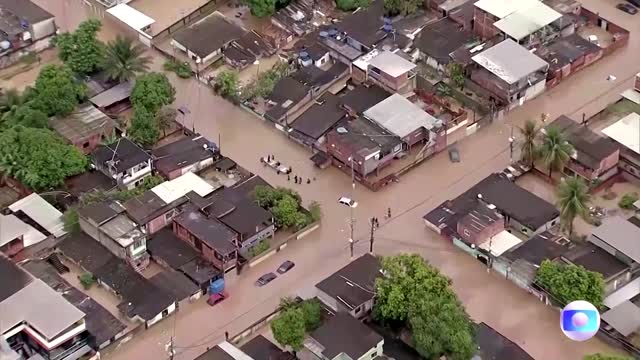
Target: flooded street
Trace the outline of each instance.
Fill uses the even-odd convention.
[[[616,98],[620,92],[631,86],[632,78],[640,69],[637,55],[640,50],[640,42],[635,36],[640,28],[639,21],[615,9],[613,1],[585,0],[583,5],[633,32],[628,46],[573,76],[542,96],[509,114],[505,122],[495,123],[458,144],[462,162],[451,164],[446,153],[441,153],[404,175],[399,182],[375,193],[357,185],[353,198],[360,203],[355,212],[356,256],[369,250],[369,218],[377,216],[382,225],[375,235],[375,253],[383,255],[405,252],[418,252],[452,278],[454,286],[472,318],[488,324],[521,346],[536,359],[581,359],[584,354],[613,351],[598,339],[579,344],[566,339],[558,327],[558,312],[544,305],[505,279],[486,272],[483,265],[426,229],[421,218],[425,213],[445,200],[456,196],[490,173],[504,168],[509,160],[508,139],[512,126],[518,126],[528,119],[538,119],[541,113],[550,113],[552,119],[564,113],[578,120],[584,112],[588,117]],[[192,359],[224,338],[224,331],[236,334],[272,310],[282,297],[307,289],[349,261],[348,236],[349,209],[335,202],[340,196],[352,194],[349,176],[334,168],[320,170],[312,166],[309,151],[288,140],[285,134],[259,119],[215,95],[211,89],[193,80],[183,80],[169,75],[177,90],[176,107],[187,106],[192,113],[178,120],[220,145],[223,153],[275,186],[294,187],[306,201],[319,201],[323,210],[323,226],[303,240],[291,244],[283,251],[229,281],[230,299],[211,308],[202,300],[181,310],[175,320],[170,318],[137,335],[130,341],[106,355],[104,359],[168,359],[165,347],[174,333],[178,360]],[[35,0],[58,17],[62,29],[75,26],[83,19],[96,13],[74,0]],[[317,178],[310,184],[297,185],[260,164],[259,157],[272,154],[283,163],[293,168],[293,173],[304,178]],[[294,260],[296,267],[267,286],[257,289],[252,283],[263,273],[272,271],[284,260]],[[119,30],[106,23],[102,37],[108,39]],[[392,209],[392,220],[383,220],[388,207]],[[164,59],[156,53],[155,67],[160,67]],[[605,80],[610,73],[618,78],[615,82]]]

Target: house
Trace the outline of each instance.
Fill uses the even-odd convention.
[[[464,29],[461,25],[446,17],[435,22],[426,25],[416,37],[413,43],[418,52],[417,56],[421,60],[425,61],[427,65],[441,72],[448,72],[447,66],[453,61],[450,54],[471,42],[473,38],[472,34]]]
[[[310,107],[294,120],[289,129],[289,136],[296,141],[312,148],[320,148],[326,140],[325,134],[339,123],[338,122],[346,117],[346,111],[340,107],[340,98],[330,93],[327,93],[322,96]]]
[[[54,18],[54,16],[29,0],[2,0],[0,3],[0,29],[1,33],[0,40],[3,44],[0,54],[3,58],[2,64],[0,67],[4,68],[18,61],[21,56],[27,52],[40,52],[50,46],[50,40],[57,30]]]
[[[90,98],[88,101],[101,111],[111,116],[117,116],[118,114],[131,107],[130,96],[135,83],[132,81],[127,81],[114,86],[107,90],[101,92]]]
[[[245,30],[226,17],[222,14],[216,11],[195,23],[176,32],[172,37],[171,45],[186,54],[188,58],[194,61],[203,69],[221,57],[224,49],[234,40],[241,38],[246,32]]]
[[[608,252],[602,248],[592,243],[579,246],[575,246],[570,250],[562,254],[561,259],[568,263],[581,266],[588,270],[601,274],[605,282],[605,294],[610,294],[628,283],[632,277],[632,268],[629,264],[624,262],[614,255]]]
[[[626,300],[604,312],[601,316],[601,329],[610,336],[617,339],[633,339],[640,329],[640,307],[638,307],[638,299],[635,298],[630,300]]]
[[[396,93],[365,111],[363,115],[402,140],[403,144],[403,150],[410,150],[415,145],[420,144],[425,146],[425,157],[440,151],[446,147],[446,135],[443,121],[435,118],[401,95]]]
[[[188,172],[172,180],[164,182],[151,189],[139,196],[128,200],[122,205],[129,217],[144,229],[145,233],[152,234],[170,224],[173,217],[177,215],[182,207],[190,200],[187,194],[193,193],[197,196],[203,197],[212,193],[215,189],[214,187],[194,173]]]
[[[85,314],[85,321],[86,329],[89,333],[88,343],[91,348],[97,351],[101,350],[107,346],[123,337],[127,334],[127,326],[96,301],[70,284],[59,274],[57,269],[51,264],[56,262],[53,257],[60,261],[55,253],[45,260],[31,260],[21,265],[28,272],[35,277],[43,281],[50,287],[62,295],[66,300]]]
[[[273,237],[275,232],[275,224],[273,216],[270,212],[259,206],[255,200],[254,191],[257,186],[271,186],[259,176],[255,175],[250,178],[232,187],[226,188],[219,192],[209,199],[211,203],[202,209],[202,212],[207,215],[210,219],[216,219],[234,231],[237,235],[236,240],[239,247],[238,251],[244,256],[256,245],[263,240]]]
[[[256,61],[263,57],[267,57],[275,54],[276,48],[261,34],[253,30],[246,33],[237,39],[232,41],[227,48],[223,49],[223,56],[226,63],[238,69],[242,69],[252,64]]]
[[[393,93],[409,93],[415,89],[416,64],[415,64],[400,54],[404,52],[392,52],[388,50],[379,50],[375,49],[370,52],[362,56],[353,62],[352,71],[352,79],[356,82],[361,83],[371,81],[389,91]]]
[[[173,229],[175,234],[182,240],[188,243],[204,256],[204,258],[211,262],[219,269],[225,272],[234,268],[236,264],[239,245],[239,235],[216,218],[209,218],[202,212],[193,206],[188,206],[182,213],[174,218],[173,223]]]
[[[315,28],[313,23],[315,12],[320,10],[320,4],[315,3],[311,0],[297,0],[291,2],[285,7],[277,11],[271,18],[271,24],[276,26],[296,36],[301,37],[310,32]]]
[[[142,270],[148,266],[149,262],[149,258],[146,248],[146,243],[147,237],[144,231],[125,214],[126,209],[117,201],[106,200],[106,201],[96,203],[82,207],[78,209],[78,219],[80,227],[86,234],[90,235],[93,239],[101,244],[117,257],[126,261],[134,268]]]
[[[574,34],[559,38],[546,45],[540,46],[535,53],[549,64],[549,68],[546,83],[547,88],[553,87],[572,74],[592,64],[602,58],[604,51],[601,47],[585,39],[577,34]]]
[[[362,114],[365,111],[389,97],[391,93],[374,84],[365,83],[360,85],[355,86],[340,97],[340,102],[343,108],[348,112],[350,116],[355,117]]]
[[[640,263],[640,247],[637,240],[640,238],[640,227],[621,217],[615,216],[604,220],[602,224],[593,230],[591,235],[588,237],[588,241],[601,248],[630,266],[636,269]]]
[[[152,150],[152,154],[154,158],[154,166],[157,172],[168,180],[174,179],[188,172],[197,172],[211,165],[219,158],[220,154],[217,145],[209,141],[201,135],[189,136]]]
[[[345,313],[338,312],[310,334],[304,342],[305,347],[320,359],[335,360],[339,359],[354,360],[359,360],[372,359],[383,355],[384,338],[353,317]]]
[[[48,239],[53,239],[61,237],[66,234],[62,218],[63,214],[37,194],[33,193],[19,200],[10,205],[5,213],[0,215],[0,251],[6,255],[12,257],[17,255],[23,250],[34,246]]]
[[[640,131],[640,114],[632,112],[616,122],[602,130],[601,132],[620,145],[620,155],[619,168],[625,176],[627,178],[636,182],[640,181],[640,141],[637,135]],[[637,83],[640,76],[636,76],[636,83]],[[638,101],[640,102],[640,96]]]
[[[342,21],[335,24],[336,30],[342,36],[334,38],[335,42],[342,42],[361,53],[366,53],[374,49],[374,47],[392,33],[393,27],[384,28],[385,23],[383,19],[384,13],[384,5],[383,1],[377,0],[371,3],[367,8],[356,11],[344,18]]]
[[[135,321],[150,327],[175,311],[176,305],[171,295],[158,288],[122,260],[114,255],[105,247],[81,231],[80,233],[69,235],[57,245],[57,250],[69,260],[87,272],[93,275],[99,284],[119,297],[121,301],[117,306],[118,310],[130,320]]]
[[[535,359],[531,356],[518,345],[485,323],[482,322],[476,325],[476,342],[478,345],[478,351],[472,360],[498,359],[521,360],[533,360]]]
[[[364,177],[374,173],[379,174],[379,170],[389,165],[395,156],[402,152],[404,142],[398,137],[374,122],[361,116],[341,124],[336,128],[327,133],[327,152],[334,164],[354,169],[357,176]]]
[[[48,125],[69,143],[77,147],[85,154],[89,154],[95,150],[100,143],[106,139],[114,136],[117,125],[115,121],[110,118],[101,111],[90,104],[86,103],[81,105],[70,114],[63,117],[51,117]]]
[[[507,39],[472,57],[473,62],[477,65],[471,74],[471,79],[490,93],[489,99],[507,105],[510,109],[519,106],[542,93],[545,89],[547,72],[549,64],[511,39]]]
[[[465,243],[479,246],[505,230],[505,222],[504,217],[483,203],[480,202],[458,221],[456,225],[456,232]]]
[[[206,352],[195,358],[195,360],[254,360],[254,359],[232,344],[227,341],[225,341],[206,351]]]
[[[95,168],[111,178],[117,181],[118,185],[124,188],[129,189],[134,188],[142,183],[145,177],[151,175],[152,167],[152,157],[145,151],[126,137],[123,137],[111,144],[98,146],[91,154],[92,163]]]
[[[202,290],[185,275],[182,273],[171,269],[167,269],[149,278],[149,281],[157,287],[172,297],[176,304],[176,308],[180,309],[180,305],[184,305],[199,298],[202,294]]]
[[[619,157],[620,151],[618,146],[609,139],[598,134],[589,129],[586,125],[579,124],[568,117],[563,115],[559,117],[551,123],[541,130],[544,134],[549,128],[556,128],[562,132],[575,151],[566,167],[569,174],[574,174],[583,178],[589,184],[600,183],[609,179],[618,173],[617,165],[619,161]]]
[[[314,41],[307,45],[303,45],[300,49],[298,56],[298,61],[299,65],[306,67],[307,66],[313,65],[317,67],[321,67],[328,63],[331,58],[329,49],[318,42]]]
[[[457,225],[458,221],[481,203],[498,212],[505,218],[505,225],[528,236],[539,234],[555,226],[559,221],[559,211],[551,204],[512,182],[502,175],[495,173],[490,175],[453,200],[446,201],[423,217],[426,226],[445,237],[452,238],[460,237],[457,233]]]
[[[18,359],[40,357],[48,359],[58,355],[60,360],[79,358],[90,353],[92,349],[89,344],[90,335],[87,330],[84,313],[69,302],[59,293],[50,287],[41,280],[33,277],[20,267],[4,256],[0,254],[0,307],[1,339],[4,344],[0,344],[8,359]],[[10,345],[5,349],[6,344]]]
[[[295,355],[284,351],[262,335],[258,335],[241,346],[240,349],[242,351],[254,360],[295,360]]]
[[[367,315],[372,309],[375,296],[375,279],[381,276],[381,265],[378,258],[368,253],[358,258],[315,285],[317,292],[317,297],[327,306],[335,312],[339,311],[348,313],[355,318],[361,318]]]

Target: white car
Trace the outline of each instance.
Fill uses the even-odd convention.
[[[339,203],[350,207],[352,208],[356,208],[358,204],[357,202],[349,198],[345,197],[342,197],[338,199],[338,201]]]

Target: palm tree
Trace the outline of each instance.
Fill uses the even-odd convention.
[[[588,193],[588,188],[585,182],[580,178],[576,176],[565,179],[559,186],[557,194],[558,198],[557,205],[560,210],[560,217],[563,224],[568,230],[570,236],[573,229],[573,222],[577,215],[578,216],[585,218],[589,215],[588,203],[590,202],[590,196]]]
[[[554,170],[558,171],[562,170],[569,160],[574,151],[573,147],[568,143],[563,134],[559,129],[552,127],[545,131],[542,139],[542,143],[539,149],[541,158],[545,166],[549,168],[549,178],[551,178],[552,173]]]
[[[106,57],[103,64],[107,73],[110,78],[119,82],[123,82],[133,78],[136,73],[144,72],[148,70],[148,66],[151,61],[151,57],[143,56],[145,49],[142,45],[134,45],[131,39],[117,36],[115,40],[108,42],[106,49]]]
[[[522,128],[519,129],[521,135],[523,139],[521,146],[521,160],[532,167],[534,162],[539,156],[539,152],[537,146],[537,141],[540,133],[540,129],[537,125],[535,121],[531,120],[527,120]]]

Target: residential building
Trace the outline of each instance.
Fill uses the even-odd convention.
[[[241,346],[240,349],[254,360],[295,360],[296,358],[294,354],[282,350],[268,339],[262,335],[258,335]]]
[[[394,52],[387,50],[379,50],[375,49],[370,52],[362,56],[353,62],[352,71],[352,79],[357,82],[361,83],[371,81],[391,92],[402,93],[409,93],[415,89],[416,64],[410,61],[402,51]]]
[[[92,152],[91,157],[92,163],[95,168],[111,178],[117,181],[118,185],[124,188],[129,189],[134,188],[142,183],[145,177],[151,175],[152,169],[152,157],[144,150],[124,136],[113,143],[108,145],[100,145]]]
[[[385,23],[383,19],[384,13],[384,5],[383,1],[377,0],[371,3],[366,9],[362,9],[349,15],[342,21],[336,24],[336,32],[343,36],[335,36],[332,42],[337,43],[333,47],[339,50],[345,47],[339,45],[344,44],[353,49],[360,54],[366,53],[374,49],[376,45],[387,37],[392,32],[393,28],[391,27],[384,28]],[[347,55],[352,51],[337,51],[343,55]]]
[[[176,32],[172,37],[171,45],[182,52],[186,53],[187,57],[195,62],[202,70],[220,58],[223,52],[232,41],[241,38],[246,32],[244,29],[220,13],[216,11],[195,23]]]
[[[588,241],[601,248],[630,266],[635,270],[639,268],[640,262],[640,245],[637,241],[640,237],[640,227],[623,218],[618,216],[605,219],[602,224],[594,229],[588,239]]]
[[[190,302],[197,300],[202,294],[202,290],[185,275],[182,273],[171,269],[167,269],[152,276],[149,280],[155,286],[171,296],[176,304],[176,308],[178,309]]]
[[[363,115],[402,140],[403,144],[403,150],[409,151],[415,145],[424,145],[424,156],[426,157],[440,151],[446,147],[446,135],[444,123],[423,110],[418,106],[401,95],[396,93],[365,111]]]
[[[372,359],[383,355],[384,338],[377,333],[358,320],[346,313],[338,312],[310,334],[304,342],[305,347],[320,359],[331,360],[343,359],[346,360],[359,360]]]
[[[589,185],[595,185],[609,179],[618,173],[618,166],[620,152],[619,147],[609,139],[598,134],[589,129],[585,124],[579,124],[568,117],[563,115],[559,117],[541,130],[544,134],[549,128],[555,128],[559,130],[563,133],[567,140],[574,147],[574,152],[566,166],[567,173],[574,174],[583,178]]]
[[[8,351],[8,359],[18,359],[35,358],[69,360],[78,358],[90,353],[92,349],[89,344],[89,334],[86,327],[85,314],[69,302],[60,294],[39,279],[35,278],[0,253],[0,307],[1,339],[9,344],[9,349],[5,349],[1,343],[2,351]]]
[[[329,93],[323,95],[312,105],[299,116],[290,124],[289,135],[292,139],[306,146],[313,148],[321,148],[326,140],[326,133],[336,126],[338,123],[346,117],[346,111],[340,107],[340,97]]]
[[[78,266],[84,271],[90,273],[102,287],[114,293],[121,301],[117,306],[118,310],[128,319],[149,327],[173,313],[177,307],[172,296],[154,285],[122,260],[114,255],[105,247],[84,233],[80,232],[66,237],[57,246],[57,250],[70,261]]]
[[[632,278],[632,266],[626,263],[604,249],[592,243],[575,246],[570,250],[562,254],[562,260],[568,263],[581,266],[588,270],[601,274],[605,282],[605,295],[610,294],[627,284]]]
[[[380,261],[374,256],[368,253],[356,259],[315,285],[317,292],[317,298],[321,300],[325,305],[335,312],[345,312],[356,318],[361,318],[365,316],[372,310],[375,297],[375,280],[382,275]]]
[[[601,314],[601,325],[600,327],[606,334],[619,339],[621,338],[626,340],[634,338],[640,328],[640,308],[637,304],[639,299],[635,298],[630,300],[625,300]]]
[[[246,33],[237,39],[232,41],[223,51],[224,60],[228,64],[238,69],[242,69],[252,64],[256,61],[263,57],[273,56],[277,48],[267,39],[261,34],[253,30]]]
[[[55,23],[54,16],[29,0],[4,0],[0,2],[0,30],[2,34],[0,40],[3,44],[0,51],[0,68],[6,67],[17,62],[24,53],[33,52],[39,52],[49,47],[51,38],[55,35],[57,28]]]
[[[481,202],[478,202],[477,206],[473,208],[457,222],[456,231],[464,242],[472,245],[479,246],[505,230],[505,220],[503,216]]]
[[[89,102],[101,111],[111,116],[116,116],[123,111],[131,107],[130,98],[131,93],[135,84],[134,81],[126,81],[99,93],[89,99]]]
[[[619,168],[627,179],[637,182],[640,181],[640,141],[637,135],[640,133],[640,114],[632,112],[608,127],[602,130],[602,133],[606,135],[620,145],[620,156]],[[640,96],[638,96],[638,103],[640,103]],[[638,83],[638,75],[635,82]]]
[[[441,72],[448,72],[447,66],[452,62],[451,53],[470,44],[473,40],[473,35],[468,31],[463,29],[461,25],[449,18],[446,17],[435,22],[426,25],[416,37],[413,43],[418,53],[416,54],[419,59],[425,61],[427,65]]]
[[[173,229],[175,234],[182,240],[188,243],[219,269],[225,272],[234,268],[237,262],[239,243],[239,235],[216,218],[209,218],[197,208],[193,206],[188,206],[181,214],[174,218],[173,223]]]
[[[152,150],[152,154],[154,158],[154,166],[157,172],[168,180],[174,179],[188,172],[198,172],[212,165],[220,156],[219,147],[199,134],[193,136],[189,136]]]
[[[190,197],[204,197],[211,194],[216,188],[192,172],[188,172],[183,175],[160,184],[139,196],[128,200],[122,205],[129,217],[133,220],[143,229],[146,234],[152,234],[170,224],[172,220],[180,211],[183,206],[188,203]]]
[[[322,67],[326,64],[331,60],[330,53],[329,49],[318,42],[314,41],[307,45],[304,45],[300,48],[300,52],[298,54],[298,64],[305,67],[313,65],[317,67]]]
[[[535,53],[549,64],[549,68],[546,83],[547,88],[553,87],[572,74],[592,64],[602,58],[604,51],[601,47],[585,39],[577,34],[573,34],[554,40],[548,44],[539,47]]]
[[[137,270],[141,270],[147,267],[149,263],[149,258],[146,248],[146,243],[147,237],[146,232],[126,215],[126,210],[119,202],[110,200],[96,203],[82,207],[78,209],[79,224],[81,229],[95,240],[101,244],[117,257],[124,260]]]
[[[476,327],[476,341],[478,345],[478,351],[472,360],[497,359],[522,360],[533,360],[535,359],[531,356],[518,345],[485,323],[479,323]]]
[[[114,136],[117,125],[115,121],[110,118],[91,104],[86,103],[76,108],[71,114],[63,117],[54,117],[50,118],[49,123],[50,127],[69,143],[75,146],[87,155],[93,152],[100,143],[106,139]]]
[[[255,360],[248,355],[228,341],[225,341],[209,349],[204,353],[194,359],[196,360]]]
[[[549,64],[511,39],[507,39],[472,57],[476,65],[471,74],[471,79],[476,83],[488,91],[490,100],[506,105],[510,110],[539,95],[545,90],[547,72]]]
[[[391,93],[374,84],[367,83],[355,86],[340,97],[340,103],[350,116],[355,117],[362,115],[362,113],[392,95]]]

